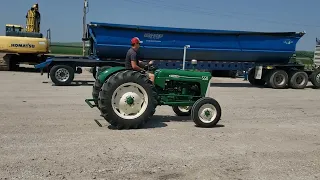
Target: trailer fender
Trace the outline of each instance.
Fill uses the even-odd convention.
[[[106,79],[113,74],[120,71],[125,70],[125,67],[120,67],[121,66],[117,67],[112,67],[105,70],[100,73],[99,72],[98,79],[101,83],[105,82]]]
[[[44,69],[44,68],[49,66],[53,60],[52,58],[48,58],[46,61],[35,65],[33,66],[37,69]]]

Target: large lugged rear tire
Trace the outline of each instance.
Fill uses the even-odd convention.
[[[95,66],[92,70],[93,70],[94,75],[93,75],[95,79],[96,79],[94,84],[93,87],[92,92],[92,96],[94,100],[94,102],[97,106],[98,110],[99,108],[100,110],[98,102],[99,94],[100,91],[102,87],[103,83],[102,84],[97,76],[98,71],[97,73]],[[102,72],[109,68],[110,67],[105,66],[100,68],[99,67],[99,72]]]
[[[124,70],[126,71],[121,71],[111,76],[103,85],[99,95],[98,105],[99,105],[102,116],[113,126],[114,126],[118,129],[133,129],[140,128],[149,120],[150,120],[154,113],[157,105],[157,94],[154,87],[152,83],[147,76],[136,71],[128,70]]]
[[[197,100],[192,107],[191,112],[191,117],[196,125],[200,127],[209,128],[213,127],[220,121],[221,115],[221,108],[219,104],[215,99],[208,97],[204,97]]]

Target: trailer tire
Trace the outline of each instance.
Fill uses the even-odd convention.
[[[221,117],[221,108],[218,102],[214,99],[210,97],[204,97],[197,100],[192,107],[191,112],[191,117],[195,124],[200,127],[209,128],[216,126],[216,124],[220,121]],[[205,119],[205,118],[209,118],[210,119]]]
[[[183,108],[182,106],[172,106],[173,111],[174,111],[177,116],[190,116],[191,112],[191,108],[193,107],[187,106],[185,107],[187,108]]]
[[[256,86],[264,86],[266,82],[264,79],[255,79],[254,77],[255,73],[255,69],[253,68],[249,70],[248,73],[248,81],[249,81],[251,85]]]
[[[74,68],[68,65],[54,65],[50,70],[50,77],[53,83],[58,86],[70,85],[74,78],[74,74],[75,72]]]
[[[275,89],[282,89],[286,87],[288,83],[288,75],[285,70],[281,70],[275,69],[277,70],[273,70],[269,72],[268,81],[269,86],[270,86]],[[280,78],[280,82],[279,80],[278,78]]]
[[[290,78],[289,83],[289,87],[293,88],[294,89],[303,89],[307,86],[308,82],[308,76],[306,72],[302,71],[293,71],[288,74],[290,74],[289,77]]]
[[[125,70],[126,71],[121,71],[111,76],[108,80],[103,83],[99,96],[98,104],[99,104],[101,114],[105,119],[105,120],[118,129],[132,129],[141,128],[146,122],[150,120],[154,113],[157,105],[157,94],[154,86],[147,76],[137,71]],[[135,115],[128,115],[133,114]]]
[[[310,76],[310,80],[314,86],[314,87],[318,89],[319,87],[320,89],[320,69],[318,69],[313,72],[312,73]]]

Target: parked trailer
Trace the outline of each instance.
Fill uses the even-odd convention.
[[[113,66],[114,62],[123,64],[125,55],[130,46],[130,39],[137,36],[142,42],[140,52],[140,57],[144,60],[154,60],[155,66],[159,68],[174,69],[187,69],[191,68],[191,60],[195,58],[198,62],[196,69],[209,71],[218,70],[246,71],[249,69],[248,77],[250,84],[262,86],[266,84],[274,88],[284,88],[288,86],[295,88],[304,88],[310,78],[315,87],[319,87],[320,81],[319,69],[316,65],[312,70],[305,70],[304,65],[296,63],[291,63],[290,60],[295,53],[296,44],[306,32],[259,32],[237,31],[213,30],[161,27],[128,25],[93,22],[87,25],[87,40],[90,45],[89,51],[90,57],[72,58],[67,57],[63,58],[54,57],[36,67],[42,67],[47,66],[50,70],[51,77],[56,84],[63,85],[71,84],[73,76],[69,76],[70,79],[60,82],[54,80],[57,71],[62,72],[56,66],[66,65],[73,68],[64,68],[63,71],[70,69],[69,75],[72,71],[77,72],[76,67],[86,66],[91,67],[100,66]]]

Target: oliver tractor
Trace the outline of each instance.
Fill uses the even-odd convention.
[[[207,72],[199,72],[190,70],[160,69],[153,70],[155,76],[154,85],[149,79],[147,74],[138,71],[128,70],[123,67],[112,67],[107,69],[101,68],[97,75],[92,94],[93,98],[84,100],[91,108],[96,107],[100,110],[102,117],[113,126],[119,129],[132,129],[141,128],[154,115],[157,106],[166,105],[171,106],[176,115],[181,116],[190,116],[196,125],[200,127],[212,127],[216,125],[220,119],[221,115],[221,108],[218,102],[209,96],[209,89],[211,77],[211,73]],[[197,63],[194,59],[191,64],[195,65]]]

